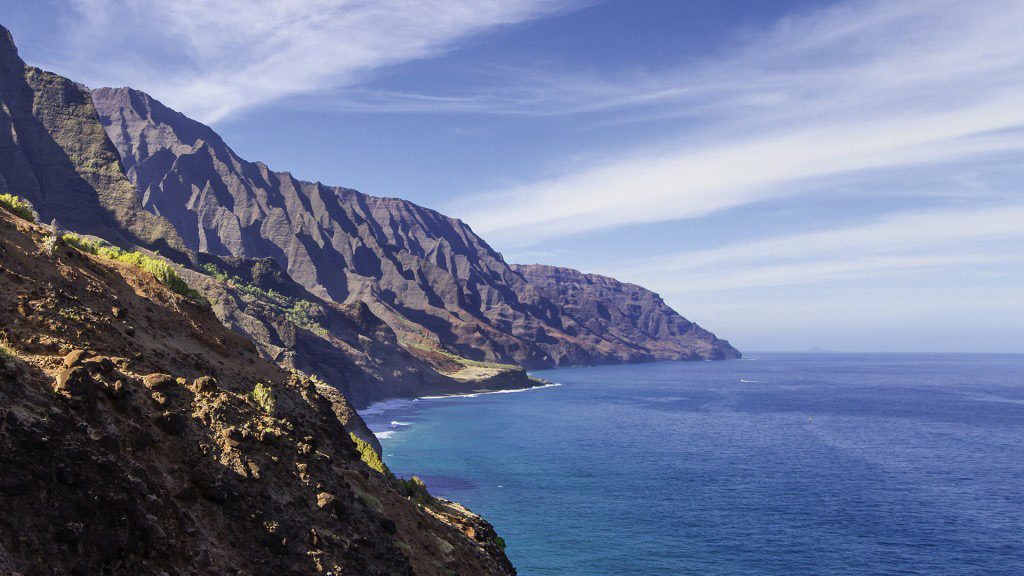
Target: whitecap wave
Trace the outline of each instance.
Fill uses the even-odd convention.
[[[742,383],[757,383],[759,382],[755,380],[751,380],[742,379],[738,380]]]
[[[377,402],[358,412],[363,416],[377,416],[387,411],[408,407],[418,401],[418,399],[402,398],[397,399],[393,399]]]
[[[534,391],[542,389],[562,386],[562,383],[547,383],[542,385],[526,388],[518,389],[500,390],[489,392],[484,392],[484,394],[504,394],[525,392]]]
[[[389,424],[393,427],[406,426],[410,426],[413,424],[409,422],[403,422],[394,420]]]
[[[548,383],[543,385],[525,388],[496,390],[488,390],[469,393],[429,396],[424,396],[420,399],[427,400],[459,398],[475,398],[482,395],[501,394],[508,394],[533,391],[548,388],[557,387],[563,385],[560,383]]]
[[[395,431],[391,430],[386,431],[374,432],[376,437],[381,440],[390,438],[394,436]]]

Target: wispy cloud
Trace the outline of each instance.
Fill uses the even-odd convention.
[[[365,73],[389,65],[439,55],[460,40],[498,26],[521,22],[580,4],[574,0],[222,0],[213,3],[202,0],[73,0],[79,11],[72,24],[81,62],[102,61],[105,68],[82,72],[85,76],[108,81],[130,82],[156,94],[169,105],[210,123],[247,108],[283,98],[357,84]]]
[[[803,190],[828,195],[830,177],[934,163],[973,161],[1024,148],[1024,106],[1019,105],[1024,88],[1024,4],[1005,0],[950,1],[919,0],[904,2],[853,2],[783,20],[770,30],[746,36],[724,56],[692,63],[666,73],[637,75],[615,89],[606,82],[595,82],[594,101],[577,96],[578,109],[643,108],[648,117],[700,119],[646,149],[623,149],[580,166],[577,162],[560,176],[499,191],[454,207],[474,228],[507,245],[628,224],[690,218]]]
[[[843,228],[747,242],[701,251],[689,251],[662,257],[636,259],[628,262],[609,263],[607,267],[622,278],[683,293],[828,283],[843,280],[873,278],[888,275],[904,275],[935,270],[965,270],[977,267],[999,270],[1016,270],[1024,266],[1024,204],[979,209],[949,210],[897,214],[872,222]]]

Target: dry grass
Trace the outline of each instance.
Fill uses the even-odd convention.
[[[0,336],[0,359],[14,359],[18,357],[17,353],[11,346],[9,341],[6,336]]]

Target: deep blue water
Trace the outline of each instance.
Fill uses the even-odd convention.
[[[507,552],[522,575],[769,575],[1024,574],[1024,356],[753,354],[749,359],[725,362],[679,362],[544,371],[536,375],[563,385],[529,392],[384,403],[366,411],[367,422],[382,434],[387,463],[399,474],[418,473],[435,493],[461,502],[490,519],[508,543]]]

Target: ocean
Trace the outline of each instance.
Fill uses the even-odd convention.
[[[1024,355],[751,354],[742,360],[719,362],[676,362],[564,369],[534,373],[558,385],[524,392],[383,402],[363,411],[367,422],[382,440],[387,464],[399,475],[419,474],[433,493],[463,503],[492,522],[507,544],[507,553],[522,576],[671,575],[1024,575]]]

